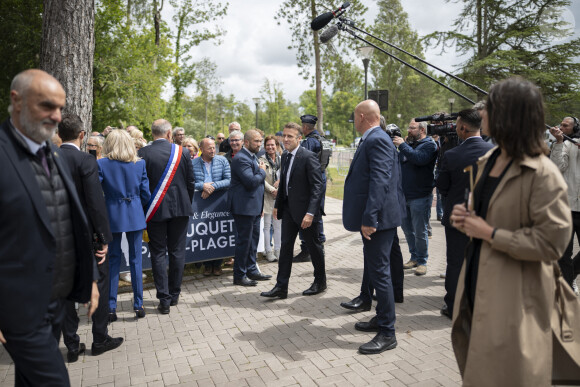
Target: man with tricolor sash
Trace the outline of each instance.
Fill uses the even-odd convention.
[[[163,119],[159,119],[153,122],[151,130],[154,141],[151,145],[140,149],[138,155],[145,160],[147,173],[150,185],[151,199],[145,209],[153,275],[159,301],[158,309],[161,314],[169,314],[171,306],[178,305],[185,260],[186,234],[189,218],[193,213],[191,204],[195,188],[193,171],[188,149],[171,143],[172,131],[171,123]],[[167,269],[166,250],[169,257],[169,268]]]

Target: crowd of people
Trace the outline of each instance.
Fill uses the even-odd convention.
[[[126,237],[135,317],[140,320],[148,314],[143,304],[142,240],[148,241],[159,314],[167,314],[179,303],[185,260],[185,243],[194,194],[205,200],[220,191],[227,191],[228,207],[236,225],[233,285],[254,286],[273,277],[260,271],[257,261],[258,242],[262,233],[266,260],[279,263],[274,287],[259,296],[275,299],[287,299],[293,262],[312,262],[314,282],[301,293],[309,297],[327,290],[323,223],[327,160],[324,139],[316,130],[317,116],[303,115],[300,124],[289,122],[275,135],[266,136],[257,128],[244,131],[236,121],[228,125],[229,135],[206,136],[198,142],[163,118],[151,123],[152,141],[147,142],[138,127],[108,128],[87,138],[82,120],[74,114],[61,114],[67,98],[59,81],[41,70],[28,70],[14,77],[11,89],[10,117],[0,129],[0,160],[5,168],[0,178],[1,232],[5,242],[0,248],[0,340],[14,361],[16,385],[69,385],[68,375],[57,346],[62,332],[69,362],[75,362],[86,349],[77,334],[79,321],[74,302],[89,303],[93,337],[92,354],[96,356],[121,346],[124,338],[108,335],[108,324],[117,320],[117,299],[122,253],[121,240]],[[369,99],[358,104],[354,113],[354,127],[362,135],[345,181],[342,218],[345,229],[362,234],[364,267],[360,295],[340,305],[352,311],[369,311],[376,298],[376,316],[355,324],[355,330],[377,334],[358,349],[361,354],[377,354],[397,347],[395,304],[404,302],[403,285],[405,268],[420,276],[427,274],[430,217],[434,186],[440,191],[447,246],[446,293],[440,313],[452,319],[452,344],[465,385],[549,385],[552,380],[569,381],[580,375],[579,340],[570,340],[570,331],[553,325],[554,318],[572,322],[566,302],[579,302],[568,297],[580,267],[580,258],[573,256],[573,229],[580,239],[576,137],[580,131],[578,120],[569,116],[550,131],[557,141],[549,152],[544,140],[543,96],[535,85],[518,77],[494,84],[485,102],[459,112],[456,125],[457,146],[449,147],[427,135],[427,123],[410,120],[407,139],[387,133],[377,103]],[[204,276],[220,276],[225,262],[216,260],[204,262]],[[410,259],[404,263],[396,228],[403,227]],[[567,353],[578,368],[558,369],[558,358]],[[294,257],[294,244],[299,236],[302,250]],[[560,267],[567,285],[560,285]]]

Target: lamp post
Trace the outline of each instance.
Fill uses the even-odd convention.
[[[448,101],[450,105],[450,113],[449,111],[450,115],[453,111],[453,105],[455,101],[455,98],[449,98]]]
[[[374,50],[374,48],[370,46],[366,46],[362,47],[359,47],[358,50],[363,62],[365,73],[365,81],[364,86],[365,84],[364,93],[364,99],[366,100],[368,97],[367,88],[368,66],[372,55]]]
[[[260,102],[260,98],[258,97],[255,98],[253,98],[254,104],[255,102],[256,114],[255,112],[256,116],[255,122],[256,120],[255,127],[258,128],[258,107]]]

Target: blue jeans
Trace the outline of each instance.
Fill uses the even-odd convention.
[[[417,265],[426,265],[428,257],[428,232],[427,232],[433,196],[431,193],[427,197],[407,200],[406,203],[407,216],[403,221],[402,226],[408,245],[411,256],[411,261],[417,262]]]
[[[143,305],[142,261],[142,240],[143,230],[125,232],[128,244],[130,272],[131,274],[131,283],[133,291],[133,304],[134,310],[140,309]],[[110,279],[109,302],[109,307],[113,312],[117,307],[117,297],[119,281],[120,262],[123,255],[121,248],[122,233],[113,233],[113,239],[109,245],[109,263],[110,267],[109,272]]]

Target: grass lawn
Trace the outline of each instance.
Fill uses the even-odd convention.
[[[328,168],[327,171],[328,172],[327,177],[327,186],[326,195],[333,198],[343,200],[344,186],[345,176],[339,175],[336,168]]]

